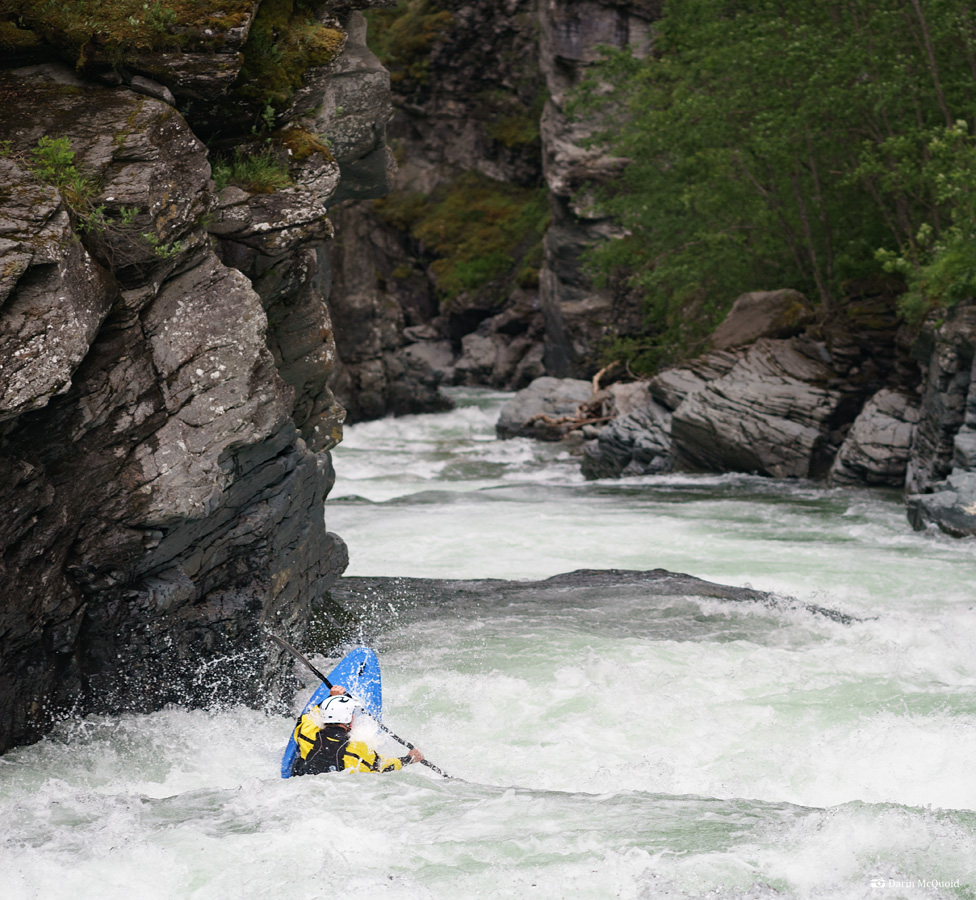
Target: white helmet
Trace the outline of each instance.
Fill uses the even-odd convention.
[[[328,698],[325,703],[320,705],[321,718],[324,723],[348,724],[352,722],[357,705],[353,699],[345,695],[336,695]]]

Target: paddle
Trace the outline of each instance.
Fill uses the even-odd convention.
[[[330,689],[334,686],[325,675],[320,671],[303,655],[293,646],[276,635],[268,633],[268,637],[290,653],[301,662]],[[370,716],[379,728],[410,750],[417,749],[413,744],[399,736],[372,716]],[[453,777],[446,773],[437,766],[426,759],[422,759],[420,762],[441,776],[448,778]]]

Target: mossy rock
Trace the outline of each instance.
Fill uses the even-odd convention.
[[[325,4],[309,0],[263,0],[243,49],[244,60],[236,90],[241,96],[269,104],[276,110],[283,110],[301,83],[307,68],[327,65],[336,59],[344,50],[346,35],[336,24],[323,24],[314,14],[316,9]]]
[[[245,24],[253,13],[254,0],[111,0],[71,0],[67,2],[40,3],[35,0],[7,0],[2,15],[25,26],[39,38],[67,53],[82,65],[100,50],[121,62],[130,51],[186,50],[188,42],[204,42],[214,47],[219,46],[228,32]]]
[[[13,21],[0,21],[0,54],[17,53],[40,48],[43,43],[40,37],[32,31],[18,27]]]

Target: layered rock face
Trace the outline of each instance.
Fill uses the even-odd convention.
[[[527,275],[516,285],[502,258],[511,253],[510,268],[530,252],[517,237],[498,238],[497,220],[516,219],[520,207],[537,197],[542,185],[538,122],[543,83],[538,66],[535,0],[495,0],[479,3],[446,0],[433,4],[406,4],[396,36],[386,38],[393,77],[394,117],[388,130],[398,163],[393,195],[377,209],[371,204],[345,204],[335,218],[340,234],[332,258],[336,284],[331,301],[340,362],[332,385],[354,421],[383,415],[444,409],[446,402],[436,389],[442,384],[487,384],[520,388],[542,373],[542,322],[536,282],[539,259],[526,262]],[[458,279],[437,262],[454,253],[467,268]],[[445,286],[452,278],[464,282],[463,288]],[[477,270],[485,264],[493,271],[482,277]],[[357,233],[354,243],[341,236]]]
[[[973,376],[976,365],[976,303],[970,302],[952,310],[943,323],[928,329],[927,339],[919,349],[926,375],[919,419],[911,449],[906,482],[909,518],[915,528],[920,530],[933,525],[954,536],[976,536],[976,381]]]
[[[247,59],[239,52],[260,5],[233,26],[221,53],[168,52],[127,58],[121,77],[93,62],[84,79],[57,63],[0,72],[0,134],[9,142],[0,161],[0,506],[0,574],[4,586],[0,623],[0,750],[40,735],[59,710],[147,709],[171,701],[202,702],[228,692],[239,700],[265,699],[263,627],[300,633],[311,607],[346,567],[345,544],[324,528],[324,501],[334,477],[328,450],[341,436],[343,412],[327,385],[336,356],[329,313],[326,244],[334,232],[325,211],[349,170],[353,196],[386,191],[383,103],[369,139],[354,140],[353,130],[370,131],[364,117],[348,130],[338,160],[320,149],[290,157],[288,185],[270,194],[232,186],[216,191],[207,150],[187,120],[204,129],[218,121],[226,137],[236,104],[231,92]],[[302,127],[336,95],[331,73],[357,71],[338,58],[308,70],[289,108],[277,112],[276,128]],[[319,9],[330,34],[362,33],[360,15],[345,5]],[[268,143],[288,162],[286,141]],[[46,149],[42,138],[67,141]]]
[[[594,215],[587,200],[588,193],[619,174],[624,162],[600,149],[586,147],[594,125],[569,118],[565,110],[570,91],[579,84],[588,66],[598,59],[600,46],[627,47],[639,57],[649,51],[653,24],[661,16],[662,0],[633,0],[627,3],[565,0],[542,0],[539,5],[540,33],[540,66],[546,78],[548,97],[541,124],[544,169],[553,219],[545,237],[545,259],[540,276],[540,303],[545,319],[545,365],[547,374],[563,377],[587,377],[595,371],[595,355],[605,337],[613,332],[637,330],[640,320],[639,301],[623,292],[597,288],[583,269],[583,254],[591,246],[617,233],[612,221]]]

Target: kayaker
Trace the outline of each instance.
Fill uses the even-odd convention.
[[[411,749],[405,757],[387,758],[379,755],[363,741],[350,739],[350,733],[357,704],[341,686],[334,686],[327,701],[320,705],[310,707],[299,720],[293,733],[300,753],[295,759],[292,770],[294,776],[340,771],[387,772],[399,770],[405,765],[423,760],[425,756],[417,749]]]

